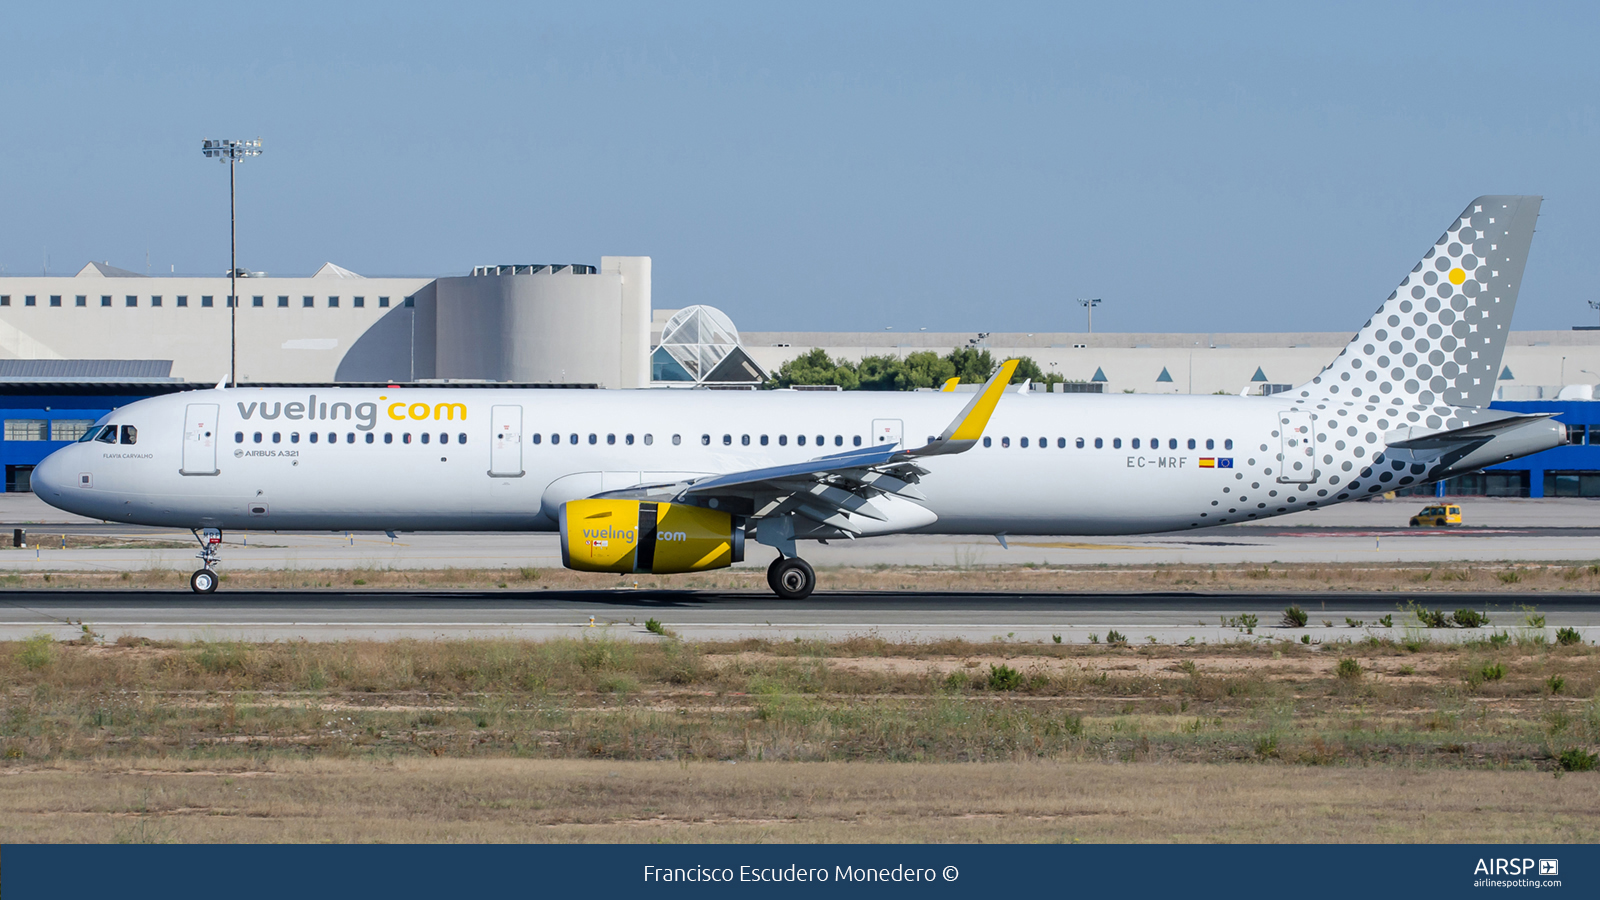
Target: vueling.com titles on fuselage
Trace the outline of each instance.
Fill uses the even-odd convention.
[[[319,402],[316,394],[311,394],[306,402],[239,402],[237,406],[241,418],[248,420],[258,417],[265,420],[279,419],[319,421],[342,420],[357,421],[357,430],[370,431],[375,427],[378,416],[378,403],[367,401],[352,403],[343,401]],[[389,419],[396,421],[466,421],[468,408],[462,402],[412,403],[397,401],[388,403],[385,410]],[[387,401],[388,397],[380,396],[377,401]]]

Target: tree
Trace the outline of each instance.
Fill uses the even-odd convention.
[[[949,378],[957,376],[957,368],[954,362],[931,351],[919,351],[908,354],[903,361],[903,383],[898,388],[902,390],[910,390],[920,388],[936,388],[942,386]]]
[[[906,389],[901,385],[905,382],[905,363],[897,357],[885,355],[864,357],[856,368],[860,390],[883,391]]]
[[[1018,357],[1018,365],[1012,376],[1010,383],[1018,383],[1025,380],[1043,383],[1048,383],[1045,375],[1037,362],[1026,356]]]
[[[953,350],[946,358],[953,366],[962,383],[980,384],[986,381],[994,371],[995,364],[988,350],[980,351],[970,347]]]
[[[818,385],[835,384],[846,390],[855,390],[859,384],[855,368],[846,360],[834,361],[822,348],[816,348],[803,355],[784,363],[768,387],[789,387],[795,385]]]

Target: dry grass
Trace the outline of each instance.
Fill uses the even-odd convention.
[[[832,591],[1003,592],[1125,592],[1148,591],[1213,593],[1274,591],[1459,592],[1534,593],[1600,591],[1600,563],[1577,562],[1442,564],[1438,565],[1294,564],[1095,566],[1049,566],[1045,565],[946,567],[891,566],[819,568],[819,590]],[[583,573],[564,569],[527,567],[498,569],[227,569],[221,575],[229,590],[489,590],[523,591],[615,589],[768,591],[763,569],[743,567],[696,574],[666,576]],[[63,570],[0,574],[0,589],[188,588],[188,568],[108,572]]]
[[[1222,767],[1191,764],[1135,765],[1051,761],[991,764],[698,763],[493,759],[175,761],[157,758],[14,767],[0,773],[0,842],[374,842],[1029,842],[1036,841],[1592,843],[1600,839],[1600,778],[1554,780],[1539,773],[1362,768]]]
[[[152,642],[128,637],[111,646],[34,640],[0,645],[0,840],[643,840],[922,841],[926,840],[1589,841],[1600,839],[1600,774],[1562,772],[1555,759],[1564,750],[1600,747],[1600,650],[1532,641],[1339,645],[1330,651],[1289,643],[1186,647],[850,642],[639,643],[590,640],[297,643]]]

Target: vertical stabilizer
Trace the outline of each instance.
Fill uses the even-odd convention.
[[[1541,196],[1482,196],[1469,204],[1343,351],[1321,374],[1295,392],[1304,397],[1327,394],[1374,403],[1406,403],[1488,407],[1507,338],[1542,198]]]

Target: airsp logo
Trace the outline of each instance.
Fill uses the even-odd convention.
[[[1555,876],[1559,874],[1559,864],[1557,859],[1541,859],[1538,863],[1539,874],[1542,876]]]
[[[235,458],[242,458],[244,455],[244,451],[241,449],[235,449],[234,454]]]

